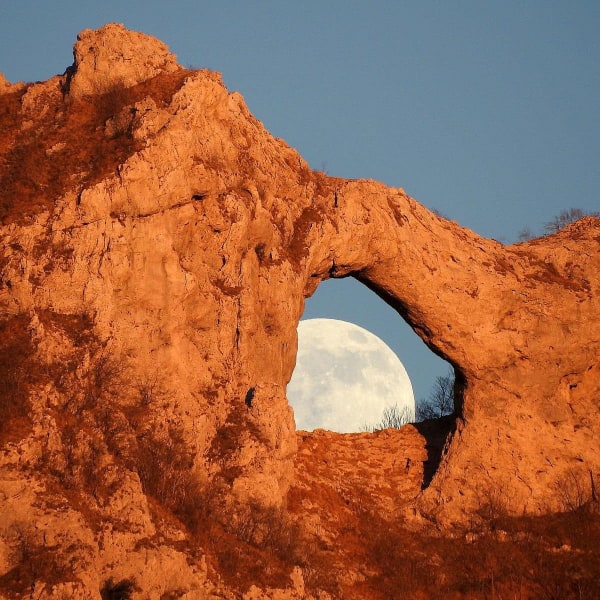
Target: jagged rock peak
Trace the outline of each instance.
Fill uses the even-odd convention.
[[[96,30],[86,29],[80,33],[74,46],[74,63],[69,70],[69,93],[72,98],[76,98],[104,93],[116,85],[130,87],[147,80],[161,73],[173,72],[181,68],[174,54],[170,52],[167,45],[156,38],[146,34],[126,29],[123,24],[111,23]]]

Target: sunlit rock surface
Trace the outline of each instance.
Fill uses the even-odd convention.
[[[600,471],[600,220],[589,217],[553,236],[505,247],[433,214],[403,192],[373,181],[336,179],[313,171],[297,152],[272,135],[249,112],[240,94],[227,92],[217,73],[182,69],[160,41],[113,25],[79,34],[73,66],[63,75],[32,85],[0,83],[1,280],[0,573],[16,590],[25,546],[39,555],[38,597],[99,598],[101,587],[136,576],[137,585],[152,599],[182,589],[189,598],[236,597],[242,588],[248,597],[307,598],[299,570],[262,590],[225,573],[226,559],[201,558],[205,534],[225,541],[232,530],[251,542],[266,539],[258,524],[249,534],[247,511],[281,511],[289,503],[302,520],[307,501],[316,516],[329,494],[355,495],[360,488],[385,512],[443,524],[462,522],[492,503],[511,513],[540,513],[558,508],[568,481],[588,490]],[[355,438],[317,433],[297,436],[284,390],[294,368],[297,325],[306,299],[324,278],[354,275],[391,304],[431,348],[457,368],[458,419],[437,433],[430,426]],[[199,540],[191,551],[188,532],[195,528]],[[331,461],[327,467],[311,458],[312,452]],[[337,535],[328,524],[324,537]]]

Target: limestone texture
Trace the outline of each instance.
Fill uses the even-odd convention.
[[[328,499],[364,496],[383,513],[444,527],[470,519],[487,506],[500,506],[509,514],[541,514],[561,509],[565,488],[572,484],[591,495],[600,473],[600,219],[587,217],[551,236],[509,246],[485,238],[429,211],[403,191],[373,181],[340,179],[312,170],[295,150],[273,136],[250,113],[239,93],[226,90],[217,72],[184,70],[162,42],[115,24],[78,35],[73,64],[64,74],[34,85],[0,82],[0,593],[17,598],[32,581],[36,598],[100,598],[100,591],[132,580],[132,598],[327,598],[305,590],[302,568],[262,586],[243,578],[207,540],[239,538],[263,548],[269,537],[251,515],[280,515],[288,509],[331,544],[344,520],[339,511],[327,521]],[[456,372],[456,415],[449,423],[410,425],[400,430],[347,436],[325,432],[296,432],[285,389],[294,368],[298,324],[306,300],[324,279],[354,276],[391,305],[433,351],[452,363]]]

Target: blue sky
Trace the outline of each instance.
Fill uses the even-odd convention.
[[[313,167],[341,177],[375,179],[404,189],[419,201],[487,237],[511,243],[525,225],[538,232],[545,222],[565,208],[578,207],[586,211],[600,211],[600,1],[404,1],[307,0],[303,1],[158,1],[6,0],[0,4],[0,69],[10,81],[45,79],[64,70],[72,61],[72,45],[79,31],[115,21],[156,36],[168,44],[184,66],[205,67],[222,72],[226,86],[243,94],[249,107],[271,132],[297,148]],[[417,398],[428,394],[432,378],[447,371],[389,308],[370,292],[347,280],[324,283],[307,305],[306,315],[349,319],[381,336],[399,355],[411,377]]]

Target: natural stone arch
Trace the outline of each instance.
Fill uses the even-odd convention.
[[[590,217],[551,237],[507,248],[435,215],[399,190],[375,182],[337,179],[312,171],[296,151],[274,137],[251,115],[239,93],[228,93],[216,73],[183,71],[160,50],[157,64],[119,63],[119,74],[94,54],[125,55],[140,38],[115,25],[98,31],[86,33],[76,46],[76,63],[66,76],[6,92],[18,113],[10,125],[29,133],[16,141],[15,152],[38,130],[40,155],[67,168],[56,149],[58,138],[74,139],[68,123],[48,137],[45,118],[62,110],[83,110],[76,97],[120,81],[129,86],[150,80],[161,93],[137,99],[109,119],[137,143],[124,148],[116,169],[99,172],[79,188],[49,189],[42,170],[36,174],[39,190],[52,189],[52,197],[41,198],[39,211],[25,220],[8,213],[3,231],[2,280],[10,283],[0,289],[2,317],[26,316],[39,348],[49,349],[44,361],[69,359],[68,331],[40,324],[39,315],[92,315],[93,334],[126,359],[131,379],[160,371],[171,398],[167,417],[182,420],[183,442],[195,461],[195,468],[213,482],[221,477],[238,498],[280,502],[292,480],[296,440],[284,390],[294,366],[297,324],[306,298],[324,278],[352,274],[390,303],[432,349],[454,365],[463,377],[464,393],[459,423],[441,467],[420,501],[424,511],[442,510],[455,519],[483,503],[482,489],[504,489],[507,508],[516,512],[551,508],[556,482],[575,465],[598,472],[600,433],[597,421],[600,380],[599,221]],[[99,135],[114,130],[101,121],[92,129]],[[40,388],[41,414],[52,393]],[[244,401],[254,389],[251,408]],[[92,159],[99,148],[87,148]]]
[[[538,510],[551,505],[557,482],[577,463],[584,462],[590,470],[597,471],[596,451],[589,446],[597,427],[587,417],[597,411],[597,351],[574,352],[578,339],[588,339],[589,328],[596,329],[597,302],[593,290],[598,259],[597,220],[589,218],[557,236],[508,248],[483,238],[427,211],[399,190],[392,190],[367,182],[338,182],[320,227],[308,239],[310,273],[307,286],[320,277],[353,274],[394,307],[431,348],[454,365],[464,390],[464,402],[459,408],[458,436],[454,439],[430,493],[423,499],[426,505],[442,500],[448,513],[452,504],[471,510],[486,502],[486,489],[504,489],[506,509],[514,512]],[[596,250],[581,255],[580,248],[589,245]],[[480,490],[476,490],[471,482],[477,480]],[[568,341],[561,333],[569,331]]]

